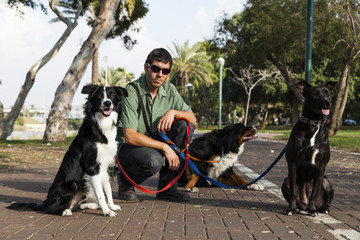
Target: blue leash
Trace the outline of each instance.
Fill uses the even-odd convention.
[[[213,184],[219,187],[227,189],[241,189],[246,187],[255,183],[265,176],[277,163],[282,157],[284,154],[286,149],[286,145],[279,155],[269,167],[258,177],[249,183],[242,186],[234,187],[230,187],[211,178],[207,176],[202,174],[197,168],[193,162],[189,159],[188,163],[189,167],[190,165],[196,173],[204,178]],[[176,146],[172,144],[168,144],[179,156],[185,160],[185,154]],[[172,142],[171,141],[164,133],[160,132],[159,131],[159,135],[163,140]]]

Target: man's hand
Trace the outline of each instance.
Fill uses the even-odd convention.
[[[166,144],[165,149],[164,147],[164,152],[167,162],[168,160],[169,165],[169,169],[172,171],[178,170],[180,166],[180,163],[179,158],[172,148]]]
[[[176,111],[174,110],[170,109],[163,115],[159,121],[158,126],[157,124],[157,129],[160,133],[161,131],[165,132],[170,130],[173,122],[175,118],[175,115]]]

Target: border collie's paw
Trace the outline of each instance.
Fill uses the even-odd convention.
[[[101,210],[103,211],[103,215],[105,216],[114,217],[118,215],[113,211],[106,207],[106,209]]]
[[[251,190],[262,191],[264,190],[264,186],[259,184],[254,184],[247,186],[246,189]]]
[[[72,211],[70,209],[66,209],[62,212],[62,216],[71,216],[72,215]]]
[[[109,217],[113,217],[117,216],[116,212],[110,210],[108,214],[105,215],[108,215]]]
[[[116,211],[120,211],[121,209],[121,207],[119,205],[111,204],[110,203],[109,207],[111,210]]]

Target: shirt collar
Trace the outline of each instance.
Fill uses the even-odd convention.
[[[140,89],[141,87],[140,94],[143,95],[150,94],[147,86],[146,83],[145,75],[142,75],[140,78]],[[165,90],[165,86],[163,86],[167,83],[166,82],[159,88],[158,95],[160,97],[167,96],[167,92]]]

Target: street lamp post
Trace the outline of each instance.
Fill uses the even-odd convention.
[[[189,83],[184,86],[187,88],[187,93],[188,91],[187,96],[187,104],[190,105],[190,91],[193,85],[190,83]]]
[[[313,2],[312,0],[308,0],[307,3],[307,8],[306,27],[306,38],[305,57],[305,79],[309,84],[311,81],[311,75],[312,55],[312,43],[313,15]]]
[[[104,56],[103,59],[105,63],[106,67],[105,74],[105,84],[104,84],[106,88],[107,86],[107,81],[108,75],[107,77],[108,71],[108,67],[107,63],[108,59],[107,56]]]
[[[217,62],[219,65],[219,116],[218,125],[218,129],[221,129],[221,122],[222,104],[222,69],[224,65],[225,61],[224,58],[219,57]]]

